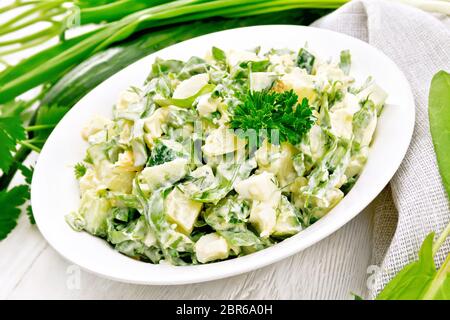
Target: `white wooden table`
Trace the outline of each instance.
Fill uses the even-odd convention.
[[[197,299],[351,299],[351,292],[365,295],[367,289],[366,284],[367,275],[366,271],[371,259],[372,222],[373,210],[369,207],[349,223],[332,235],[304,251],[282,261],[258,270],[230,278],[198,284],[175,286],[150,286],[126,284],[105,279],[78,269],[67,262],[54,250],[49,246],[35,226],[30,225],[25,214],[21,216],[18,226],[5,241],[0,242],[0,299]]]

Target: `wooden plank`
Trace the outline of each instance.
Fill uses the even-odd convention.
[[[85,272],[81,272],[80,289],[69,288],[73,282],[70,277],[74,269],[55,252],[51,247],[43,245],[38,233],[31,230],[24,221],[11,237],[1,244],[0,255],[8,257],[8,263],[2,261],[1,268],[7,267],[8,276],[2,276],[0,283],[6,281],[7,287],[1,292],[11,299],[182,299],[351,299],[350,292],[366,294],[367,267],[370,262],[372,239],[372,209],[367,209],[356,218],[334,234],[312,247],[294,256],[272,265],[246,274],[226,279],[199,284],[176,286],[155,286],[133,285],[111,281]]]

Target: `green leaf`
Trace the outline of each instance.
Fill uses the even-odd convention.
[[[449,253],[446,259],[434,278],[432,282],[426,291],[423,298],[427,300],[450,300],[450,255]]]
[[[433,246],[434,232],[427,236],[422,245],[419,255],[419,260],[408,265],[403,269],[390,281],[376,299],[419,299],[450,300],[450,252],[440,269],[437,272],[434,263],[433,256],[448,236],[450,232],[450,224],[444,230]],[[444,71],[440,71],[433,77],[430,89],[429,100],[429,115],[430,129],[439,167],[444,187],[450,197],[450,156],[448,152],[448,147],[450,144],[450,74]]]
[[[33,212],[32,207],[31,205],[28,205],[26,209],[26,212],[29,219],[29,221],[32,225],[36,224],[36,223]]]
[[[387,284],[381,293],[377,296],[377,300],[415,300],[423,298],[427,289],[431,284],[437,272],[434,263],[432,252],[434,233],[430,233],[425,239],[420,250],[418,260],[407,265]]]
[[[26,133],[22,125],[21,121],[19,117],[0,117],[0,151],[1,149],[0,158],[0,168],[3,172],[7,172],[13,161],[13,154],[15,151],[17,142],[25,139]]]
[[[212,54],[213,58],[219,62],[221,62],[225,63],[226,61],[226,55],[224,51],[218,48],[213,46],[212,49]]]
[[[181,70],[183,67],[183,61],[177,60],[165,60],[160,58],[156,58],[154,63],[152,64],[152,68],[147,80],[169,74],[169,73],[178,74]]]
[[[24,165],[20,163],[18,166],[18,168],[21,172],[24,177],[26,182],[29,189],[30,191],[32,179],[34,168],[32,167],[27,167]],[[26,209],[26,212],[28,216],[29,220],[31,224],[35,224],[35,221],[32,209],[31,204],[29,204]]]
[[[34,168],[32,167],[27,167],[24,165],[23,164],[19,164],[18,168],[19,168],[21,172],[25,179],[25,182],[29,185],[31,185],[33,173],[34,172]]]
[[[429,96],[429,117],[430,129],[439,169],[444,187],[450,198],[450,154],[449,150],[450,142],[450,74],[444,71],[439,71],[433,78],[431,84]]]
[[[361,300],[361,301],[365,299],[361,296],[355,293],[352,292],[350,293],[353,298],[353,300]]]
[[[259,61],[245,61],[240,63],[239,66],[240,68],[245,69],[249,69],[253,72],[263,72],[267,71],[268,65],[269,67],[270,61],[268,60],[263,60]]]
[[[172,98],[164,99],[155,99],[155,102],[161,106],[163,106],[174,105],[179,107],[190,108],[198,97],[202,95],[213,91],[215,87],[215,85],[211,84],[207,84],[201,88],[197,93],[187,98],[183,99],[176,99]]]
[[[27,101],[21,100],[12,100],[8,102],[1,105],[0,106],[0,116],[4,117],[19,116],[29,107],[29,103]]]
[[[67,70],[88,57],[90,47],[84,45],[85,40],[89,41],[90,38],[100,32],[100,28],[57,44],[34,55],[28,58],[23,60],[16,65],[7,69],[0,73],[0,104],[11,100],[30,89],[43,83],[52,81],[56,79]],[[75,49],[74,47],[78,47],[76,55],[69,55],[68,52]],[[79,44],[83,41],[83,45]]]
[[[8,234],[12,231],[17,224],[17,220],[21,212],[20,206],[24,204],[29,197],[30,196],[29,187],[25,185],[21,185],[15,187],[8,191],[4,190],[0,192],[0,207],[2,208],[0,212],[0,240],[5,239]]]

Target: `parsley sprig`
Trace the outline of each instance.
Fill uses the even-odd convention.
[[[0,154],[0,168],[3,172],[7,172],[13,162],[13,156],[16,150],[16,145],[17,141],[24,140],[26,136],[26,134],[21,122],[20,118],[16,116],[17,117],[0,117],[0,150],[2,150]]]
[[[1,172],[0,177],[0,215],[0,241],[6,237],[16,226],[23,205],[27,202],[25,210],[31,223],[35,224],[33,213],[30,205],[28,201],[30,198],[30,188],[33,171],[33,167],[26,167],[23,163],[31,151],[39,152],[45,141],[52,130],[62,117],[69,109],[68,107],[50,106],[40,106],[38,110],[35,114],[35,119],[31,125],[24,127],[21,116],[26,107],[22,101],[15,101],[14,103],[10,103],[7,110],[0,108],[0,151],[0,168]],[[10,189],[7,189],[13,178],[19,169],[25,181],[20,185]]]
[[[299,104],[297,94],[292,90],[279,93],[280,92],[262,91],[248,92],[245,97],[244,102],[236,107],[229,123],[232,129],[237,129],[237,134],[244,138],[248,137],[248,132],[252,131],[256,133],[257,138],[267,138],[271,143],[276,144],[286,141],[294,145],[300,143],[303,135],[309,131],[313,124],[312,112],[307,100],[305,97]]]

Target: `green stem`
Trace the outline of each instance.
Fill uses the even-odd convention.
[[[147,1],[123,0],[119,0],[114,2],[103,5],[85,8],[81,8],[80,16],[81,20],[81,24],[96,23],[104,22],[105,21],[110,22],[115,20],[119,20],[127,15],[147,8],[152,7],[163,4],[169,2],[166,0],[159,0]]]
[[[0,47],[3,46],[7,46],[16,44],[21,43],[31,42],[35,43],[38,39],[47,39],[52,38],[52,37],[57,35],[61,29],[61,27],[60,23],[55,22],[53,25],[47,28],[41,30],[32,34],[27,35],[20,38],[13,39],[5,41],[0,41]]]
[[[223,16],[227,17],[236,18],[247,16],[258,15],[277,12],[282,11],[303,8],[318,8],[318,5],[311,4],[305,3],[289,4],[281,2],[276,7],[270,6],[266,4],[262,4],[259,8],[255,7],[250,10],[244,10],[246,11],[238,10],[233,10],[237,12],[231,11]],[[326,9],[329,8],[335,8],[347,2],[347,0],[341,1],[329,2],[330,3],[320,5],[320,8]]]
[[[21,45],[15,48],[10,49],[2,51],[0,51],[0,57],[3,57],[29,48],[34,47],[41,44],[46,42],[56,36],[51,34],[46,36],[39,38],[34,41],[29,42]]]
[[[38,139],[36,136],[36,138],[24,140],[21,140],[22,142],[31,143],[31,144],[36,143],[42,143],[46,141],[45,139]]]
[[[423,300],[434,300],[439,291],[442,287],[447,278],[450,274],[450,253],[449,253],[446,258],[444,262],[438,271],[436,275],[423,297]]]
[[[436,254],[444,242],[450,234],[450,223],[449,223],[444,230],[443,230],[438,239],[434,242],[432,250],[433,257]]]
[[[33,131],[35,131],[46,130],[54,128],[57,125],[35,125],[33,126],[29,126],[24,129],[28,132]]]
[[[0,8],[0,14],[17,8],[33,4],[39,3],[39,1],[27,1],[29,2],[23,1],[15,1],[15,2],[7,6],[3,7]]]
[[[59,14],[63,14],[66,10],[62,8],[53,13],[47,15],[41,16],[35,18],[12,27],[3,29],[0,30],[0,35],[4,35],[24,28],[37,23],[45,21],[53,24],[61,22],[50,20],[54,17]]]
[[[82,60],[104,49],[114,43],[125,39],[137,32],[148,28],[218,16],[229,14],[239,14],[235,8],[245,12],[258,8],[268,13],[270,8],[265,0],[225,0],[212,1],[198,0],[178,0],[135,12],[118,21],[104,25],[93,34],[70,46],[64,51],[50,56],[37,68],[31,69],[25,73],[18,74],[7,81],[0,76],[0,101],[7,101],[32,88],[49,80],[53,80]],[[337,1],[320,1],[315,5],[310,2],[302,2],[298,0],[269,1],[274,8],[271,12],[276,11],[276,6],[295,4],[303,7],[308,6],[315,7],[326,6],[334,4],[338,6],[346,2],[345,0]]]
[[[11,26],[12,26],[17,22],[39,11],[39,10],[43,10],[44,12],[53,8],[60,5],[63,1],[53,1],[49,2],[45,2],[36,4],[35,6],[17,15],[11,19],[0,25],[0,30],[2,30],[6,29]]]
[[[38,153],[40,153],[41,149],[40,148],[36,146],[31,143],[30,143],[25,140],[26,141],[19,141],[18,143],[23,146],[28,148]]]

